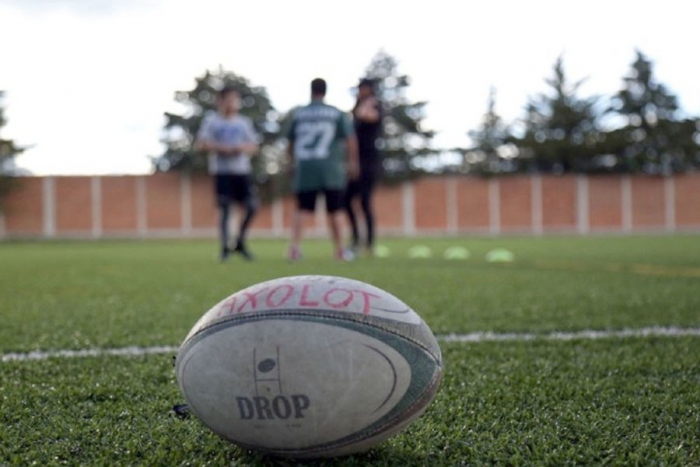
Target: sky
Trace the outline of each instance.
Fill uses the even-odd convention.
[[[478,127],[492,86],[497,89],[497,111],[509,122],[521,117],[528,97],[547,90],[543,79],[550,75],[555,60],[563,53],[565,70],[572,80],[588,77],[579,95],[611,95],[618,91],[638,48],[654,61],[656,77],[679,96],[681,107],[688,115],[700,115],[700,68],[693,59],[700,54],[697,26],[700,4],[695,0],[284,0],[0,0],[0,90],[6,91],[4,106],[8,122],[1,135],[30,148],[16,160],[17,165],[38,175],[149,173],[152,169],[149,157],[163,153],[160,141],[165,111],[182,111],[174,99],[175,91],[192,89],[196,77],[222,66],[266,88],[276,108],[282,112],[308,100],[309,80],[321,76],[329,82],[328,102],[346,110],[353,106],[352,89],[377,51],[384,50],[398,60],[400,72],[412,78],[408,99],[428,101],[426,127],[438,131],[433,147],[469,146],[468,130]]]

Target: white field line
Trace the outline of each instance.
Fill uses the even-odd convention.
[[[98,348],[75,350],[32,351],[25,353],[8,353],[2,355],[2,362],[19,361],[45,360],[51,358],[66,358],[89,357],[114,356],[125,356],[130,357],[154,354],[161,354],[174,353],[178,351],[178,347],[168,346],[142,347],[134,347],[114,348]]]
[[[668,337],[673,338],[689,336],[694,337],[700,337],[700,328],[658,327],[649,327],[645,328],[602,331],[588,330],[572,332],[556,332],[543,334],[531,333],[505,333],[479,332],[464,334],[450,334],[437,336],[438,340],[444,342],[474,343],[511,341],[520,342],[540,340],[553,341],[592,340],[622,338]],[[176,354],[179,347],[171,346],[137,347],[131,347],[102,349],[98,348],[75,350],[36,351],[24,353],[8,353],[1,356],[1,362],[46,360],[52,358],[66,358],[116,356],[131,357],[158,354]]]
[[[589,330],[570,332],[555,332],[543,334],[529,333],[502,333],[480,332],[465,334],[451,334],[438,336],[440,341],[447,342],[461,342],[474,343],[487,342],[544,340],[555,341],[590,340],[637,337],[635,338],[654,337],[682,337],[687,336],[700,337],[700,328],[656,327],[649,327],[645,328],[602,331]]]

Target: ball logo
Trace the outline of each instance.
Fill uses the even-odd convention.
[[[289,397],[283,395],[279,395],[271,399],[264,396],[256,396],[252,398],[244,397],[236,397],[239,413],[241,420],[272,420],[277,419],[286,420],[292,418],[297,419],[301,419],[305,417],[304,412],[310,407],[310,401],[308,397],[304,395],[293,395]]]
[[[280,367],[280,347],[276,346],[274,352],[267,352],[257,347],[253,349],[253,371],[256,395],[252,397],[240,396],[236,397],[238,413],[241,420],[278,420],[301,419],[305,418],[306,412],[311,406],[310,398],[306,395],[300,394],[284,395]]]

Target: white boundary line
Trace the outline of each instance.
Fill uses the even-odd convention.
[[[147,355],[172,353],[178,351],[178,347],[168,346],[144,347],[136,347],[131,347],[104,349],[99,348],[75,350],[35,351],[24,353],[14,353],[2,354],[1,362],[20,361],[31,361],[44,360],[52,358],[102,357],[103,356],[122,356],[133,357]]]
[[[700,328],[658,327],[649,327],[645,328],[603,331],[587,330],[571,332],[556,332],[544,334],[528,333],[505,333],[479,332],[464,334],[437,335],[438,340],[442,342],[474,343],[511,341],[522,342],[538,340],[553,341],[594,340],[619,338],[672,337],[700,337]],[[8,353],[1,356],[0,362],[23,361],[35,361],[53,358],[67,358],[117,356],[133,357],[158,354],[176,354],[180,347],[171,346],[137,347],[133,346],[120,348],[102,349],[98,348],[77,350],[36,351],[25,353]]]
[[[639,338],[650,337],[683,337],[687,336],[700,337],[700,328],[656,327],[647,327],[649,328],[629,329],[603,331],[587,330],[571,332],[554,332],[546,334],[526,333],[502,333],[480,332],[465,334],[452,334],[439,336],[439,340],[445,342],[471,342],[476,343],[489,342],[515,341],[520,342],[537,340],[560,341],[585,340],[594,340],[633,337]]]

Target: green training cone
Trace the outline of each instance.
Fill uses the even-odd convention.
[[[410,248],[408,252],[409,258],[413,259],[424,258],[428,258],[432,257],[432,253],[431,249],[427,246],[423,245],[417,245]]]
[[[386,258],[390,256],[391,254],[390,250],[387,246],[383,245],[377,245],[374,249],[374,255],[379,258]]]
[[[458,246],[453,246],[444,251],[444,258],[448,260],[464,260],[470,258],[470,252],[466,248]]]
[[[487,253],[485,258],[487,262],[513,262],[515,258],[514,254],[510,251],[506,249],[502,248],[498,248],[492,250]]]

